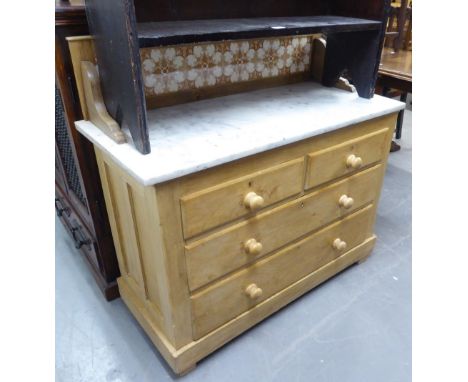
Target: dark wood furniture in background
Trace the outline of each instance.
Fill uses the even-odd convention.
[[[406,102],[408,93],[412,93],[412,51],[402,50],[396,54],[385,48],[383,52],[381,64],[378,75],[378,83],[382,90],[381,91],[382,95],[387,96],[392,96],[399,95],[402,102]],[[398,118],[396,131],[395,135],[396,139],[400,139],[402,133],[403,111],[401,111]],[[392,89],[397,91],[397,93],[392,93]]]
[[[408,93],[412,93],[412,46],[411,42],[412,30],[412,2],[407,0],[403,0],[399,6],[392,6],[391,14],[388,22],[385,45],[389,45],[383,49],[381,61],[378,74],[377,88],[377,92],[385,96],[392,97],[399,96],[402,102],[406,102]],[[404,113],[404,110],[399,112],[395,134],[395,139],[401,139]],[[392,141],[391,151],[397,151],[401,148],[396,142]],[[396,30],[396,38],[391,34]],[[391,38],[388,38],[389,33]]]
[[[233,1],[207,0],[194,1],[190,0],[86,0],[86,10],[91,34],[94,38],[102,90],[107,110],[121,127],[129,130],[136,148],[144,155],[150,152],[147,123],[147,110],[149,106],[144,93],[139,48],[184,43],[193,43],[231,39],[294,35],[299,34],[322,33],[327,34],[327,47],[322,82],[326,86],[334,86],[343,73],[350,79],[361,97],[369,98],[373,96],[389,7],[389,0],[267,0],[241,0]]]
[[[94,277],[107,300],[111,300],[119,296],[116,279],[120,275],[98,172],[93,145],[75,130],[74,121],[82,119],[81,111],[72,69],[66,37],[89,34],[83,5],[74,6],[67,2],[55,2],[55,59],[56,81],[55,95],[56,109],[55,134],[55,187],[56,193],[55,206],[57,214],[75,242],[75,246],[84,256]]]
[[[393,48],[394,53],[398,53],[400,49],[409,50],[411,49],[412,41],[412,0],[401,0],[400,4],[394,1],[391,5],[387,30],[385,35],[386,39],[385,46]]]

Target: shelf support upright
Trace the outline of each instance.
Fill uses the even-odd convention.
[[[324,66],[322,80],[322,85],[330,87],[334,87],[341,76],[347,77],[355,87],[360,97],[371,99],[374,94],[376,78],[380,60],[380,31],[360,31],[358,32],[346,32],[332,33],[327,35],[327,41]]]

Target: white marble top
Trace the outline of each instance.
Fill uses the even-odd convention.
[[[153,185],[271,149],[403,109],[403,103],[376,95],[371,100],[359,98],[357,94],[333,88],[326,88],[312,81],[260,90],[152,110],[148,112],[149,133],[151,144],[151,154],[141,155],[134,147],[128,132],[129,143],[119,145],[110,139],[93,124],[87,121],[76,121],[76,128],[91,141],[110,155],[144,185]]]

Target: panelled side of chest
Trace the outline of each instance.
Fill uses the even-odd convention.
[[[168,362],[173,358],[171,353],[191,341],[192,337],[187,279],[184,271],[185,265],[183,250],[183,242],[180,215],[173,207],[171,191],[166,187],[146,187],[140,184],[105,153],[96,148],[96,155],[106,203],[109,209],[109,215],[121,273],[118,283],[122,297],[143,326],[142,322],[149,326],[146,330],[155,343],[162,342],[156,347],[165,349],[167,354],[162,353]]]

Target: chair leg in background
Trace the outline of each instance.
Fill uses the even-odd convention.
[[[397,139],[401,139],[403,122],[404,112],[404,110],[401,110],[398,115],[397,122],[395,138]],[[400,98],[401,101],[406,103],[408,93],[403,93]]]

